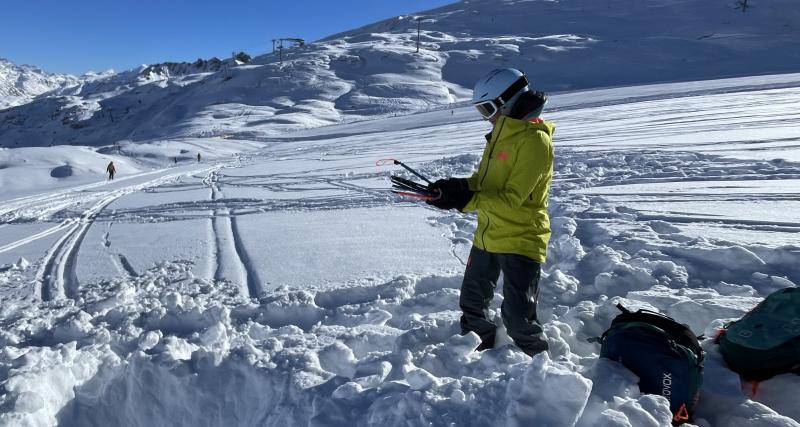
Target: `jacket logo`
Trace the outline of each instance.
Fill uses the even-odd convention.
[[[500,151],[497,155],[497,159],[501,161],[506,161],[508,158],[508,152],[504,151]]]

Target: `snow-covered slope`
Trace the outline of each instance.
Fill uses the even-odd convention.
[[[66,96],[43,99],[0,114],[0,141],[5,146],[36,146],[55,144],[106,145],[121,139],[141,140],[169,136],[213,136],[269,137],[296,130],[379,116],[387,116],[437,108],[468,98],[473,80],[491,68],[511,65],[527,71],[538,88],[559,91],[643,83],[800,71],[800,11],[795,0],[750,1],[753,7],[742,13],[731,0],[613,0],[607,1],[583,0],[465,0],[423,13],[420,53],[416,53],[416,16],[402,16],[339,34],[301,48],[285,50],[282,64],[276,54],[262,55],[247,65],[224,67],[219,71],[179,77],[141,75],[141,69],[105,78]]]
[[[0,58],[0,110],[27,103],[37,96],[48,92],[73,86],[78,84],[80,78],[67,74],[52,74],[35,67],[27,65],[17,65],[3,58]]]
[[[616,304],[662,311],[705,335],[705,374],[694,426],[800,427],[800,375],[780,375],[754,387],[728,369],[711,337],[725,321],[740,317],[772,291],[800,283],[797,211],[800,207],[799,74],[575,92],[556,96],[545,117],[556,122],[556,165],[550,204],[553,233],[544,267],[538,311],[552,350],[531,359],[512,345],[501,327],[496,348],[476,353],[477,335],[459,335],[458,290],[476,222],[475,216],[443,211],[390,194],[388,174],[404,172],[398,167],[375,168],[375,159],[398,157],[430,177],[466,176],[476,168],[488,126],[470,107],[302,131],[265,144],[256,152],[146,172],[121,168],[117,181],[80,182],[57,190],[0,195],[0,426],[423,426],[666,427],[672,424],[665,398],[640,393],[635,376],[619,364],[598,358],[599,345],[587,340],[602,333],[617,313]],[[201,143],[198,139],[123,145],[147,154]],[[489,313],[499,323],[502,282]]]

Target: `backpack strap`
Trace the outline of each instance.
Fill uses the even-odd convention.
[[[629,310],[620,303],[619,302],[616,306],[622,313],[626,314],[630,314],[632,312]]]

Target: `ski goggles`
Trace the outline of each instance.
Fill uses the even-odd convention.
[[[499,109],[496,104],[494,100],[485,101],[474,105],[474,106],[478,111],[484,119],[489,119],[495,115]]]
[[[494,99],[481,102],[472,105],[478,110],[484,119],[491,119],[499,110],[509,100],[521,90],[528,86],[529,82],[525,75],[522,75],[498,97]]]

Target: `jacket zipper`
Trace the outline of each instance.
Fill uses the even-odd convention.
[[[492,144],[490,149],[489,156],[484,174],[479,184],[482,189],[483,183],[486,178],[488,174],[489,167],[491,163],[492,159],[492,155],[500,136],[502,131],[505,124],[505,120],[504,119],[496,136],[491,143]],[[490,218],[487,214],[487,221],[486,226],[483,231],[481,235],[481,239],[483,244],[483,248],[488,251],[485,244],[485,235],[488,230],[490,223]]]
[[[482,178],[481,179],[480,184],[481,188],[485,179],[488,174],[489,167],[492,160],[492,155],[497,142],[498,141],[505,123],[505,120],[502,121],[501,127],[498,131],[497,135],[491,143],[491,148],[489,154],[489,158],[487,161],[487,165]]]
[[[488,228],[490,223],[490,219],[487,215],[487,223],[482,234],[481,233],[481,238],[483,246],[483,249],[488,252],[488,249],[486,248],[485,241],[485,235],[488,230]]]

